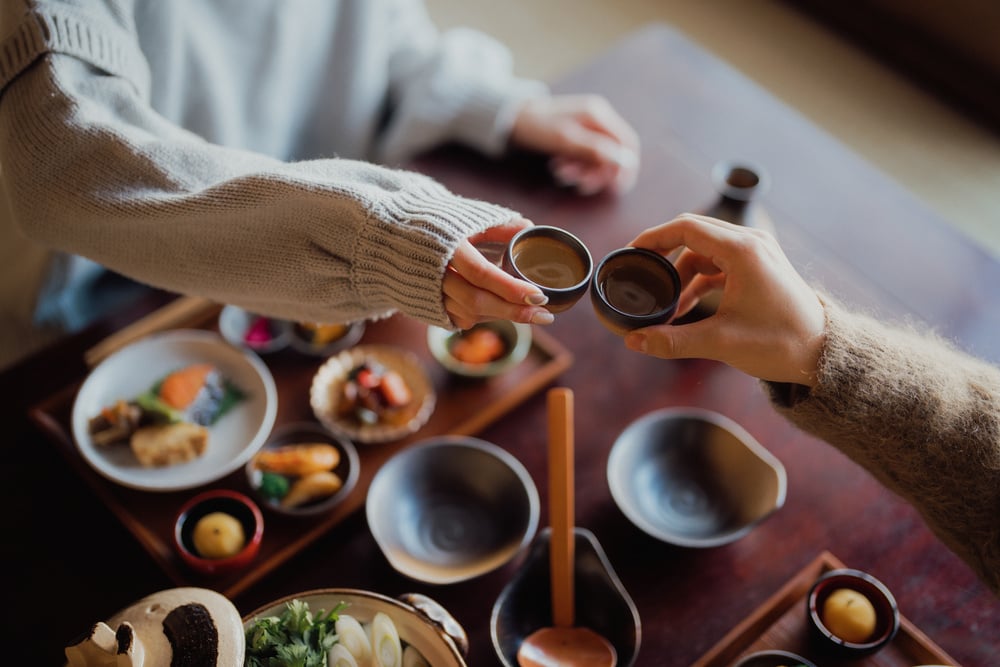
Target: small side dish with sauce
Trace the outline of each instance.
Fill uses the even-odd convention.
[[[315,442],[288,444],[260,451],[252,458],[256,491],[269,501],[287,509],[297,508],[329,498],[343,487],[343,480],[334,470],[339,465],[341,458],[340,451],[332,444]]]

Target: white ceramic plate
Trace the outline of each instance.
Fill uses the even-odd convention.
[[[390,345],[360,345],[346,350],[324,362],[315,375],[310,390],[310,403],[316,418],[329,430],[357,442],[366,444],[381,443],[397,440],[418,431],[429,419],[435,406],[436,396],[431,382],[419,359],[410,351]],[[412,403],[406,409],[402,421],[395,423],[360,424],[355,420],[337,417],[337,404],[344,383],[350,371],[367,360],[372,360],[400,373],[413,395]]]
[[[72,410],[72,431],[81,456],[103,477],[128,487],[151,491],[174,491],[196,487],[217,480],[240,468],[265,442],[275,421],[277,409],[277,395],[272,375],[260,358],[250,351],[236,348],[212,332],[196,330],[175,330],[152,335],[123,348],[107,358],[92,371],[79,390]],[[245,393],[246,397],[209,428],[208,446],[202,456],[190,462],[149,469],[140,465],[128,446],[98,447],[91,441],[87,423],[105,407],[120,399],[129,400],[142,393],[169,373],[187,365],[202,362],[213,363],[227,379]]]
[[[296,599],[306,601],[312,614],[322,609],[328,611],[344,601],[349,605],[342,614],[353,616],[362,624],[369,624],[377,612],[386,613],[394,623],[402,642],[413,645],[430,664],[436,667],[465,667],[464,655],[467,651],[467,637],[464,630],[447,611],[432,599],[416,594],[405,595],[395,599],[369,591],[343,588],[339,589],[320,589],[287,596],[260,607],[243,618],[245,629],[249,629],[257,618],[280,615],[289,601]]]

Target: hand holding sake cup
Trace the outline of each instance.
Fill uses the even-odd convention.
[[[660,254],[643,248],[625,247],[611,252],[602,259],[594,272],[590,287],[591,301],[599,320],[607,329],[621,336],[635,329],[667,323],[676,312],[681,286],[679,274],[671,262]]]

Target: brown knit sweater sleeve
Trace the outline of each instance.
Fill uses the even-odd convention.
[[[995,593],[1000,594],[1000,369],[973,358],[938,337],[906,327],[886,325],[864,315],[851,313],[827,300],[827,341],[820,361],[818,386],[812,390],[796,385],[765,383],[776,409],[798,427],[832,444],[866,469],[883,484],[913,505],[944,544],[961,557]]]

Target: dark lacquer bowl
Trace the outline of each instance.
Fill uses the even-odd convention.
[[[288,516],[312,516],[329,512],[347,498],[356,485],[360,472],[360,460],[355,446],[350,440],[333,434],[316,422],[300,422],[283,425],[275,430],[264,445],[245,466],[247,480],[255,498],[264,509]],[[330,452],[336,451],[333,467],[325,467],[325,456],[309,456],[315,446],[332,448]],[[270,458],[276,453],[283,459],[272,464]]]
[[[677,271],[670,261],[658,253],[642,248],[625,247],[611,252],[600,261],[593,274],[590,289],[591,302],[600,322],[607,328],[618,335],[624,335],[633,329],[667,323],[676,311],[682,284]]]
[[[734,667],[816,667],[814,663],[795,653],[783,650],[762,650],[744,656],[735,663]]]
[[[551,312],[556,313],[564,311],[571,307],[586,293],[593,270],[593,260],[588,249],[579,238],[567,231],[556,227],[541,225],[536,225],[522,230],[512,237],[505,251],[502,261],[502,268],[516,277],[536,285],[550,299],[545,307]]]
[[[583,528],[575,527],[575,566],[574,571],[575,625],[588,628],[605,638],[616,650],[618,667],[629,667],[635,663],[641,640],[641,624],[638,611],[593,533]],[[550,577],[550,551],[551,529],[546,528],[539,532],[522,564],[495,602],[491,616],[491,635],[497,655],[504,667],[518,667],[517,654],[524,639],[539,629],[553,626]]]
[[[783,465],[742,427],[720,413],[699,408],[675,407],[657,410],[637,419],[622,432],[612,447],[607,466],[607,478],[613,498],[626,517],[646,533],[663,541],[685,547],[709,548],[726,544],[746,535],[756,525],[784,504],[787,480]]]
[[[820,576],[811,588],[807,597],[806,610],[811,642],[825,654],[838,659],[855,659],[874,654],[890,643],[899,630],[900,618],[897,603],[888,588],[874,576],[859,570],[845,568],[832,570]],[[846,590],[858,593],[870,602],[874,610],[873,629],[868,637],[855,637],[846,639],[838,635],[837,629],[827,614],[833,612],[825,606],[837,590]]]
[[[377,472],[369,488],[366,504],[367,519],[373,537],[392,567],[403,574],[417,580],[437,584],[455,583],[487,573],[507,563],[525,548],[536,532],[540,514],[538,493],[529,473],[515,457],[496,445],[476,438],[461,436],[437,436],[416,443],[394,455]]]
[[[264,520],[260,509],[253,500],[241,493],[227,489],[216,489],[202,492],[189,499],[181,508],[177,515],[173,539],[175,548],[183,561],[193,570],[203,575],[223,575],[244,569],[256,558],[263,538]],[[200,521],[209,515],[219,513],[232,518],[239,525],[242,532],[242,546],[232,554],[223,548],[232,542],[225,540],[214,541],[214,551],[202,551],[197,548],[199,541],[196,535]],[[217,524],[214,530],[229,536],[233,524],[227,519]]]

